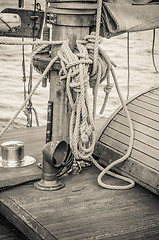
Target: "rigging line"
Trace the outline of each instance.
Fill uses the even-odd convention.
[[[28,89],[28,93],[29,95],[32,89],[32,77],[33,69],[31,63],[30,66],[30,72],[29,76]],[[30,127],[32,127],[32,104],[31,97],[28,102],[28,110],[30,117],[30,119],[28,125]]]
[[[25,101],[27,96],[26,85],[26,79],[27,81],[26,77],[26,73],[25,62],[25,49],[24,42],[24,38],[22,35],[22,44],[23,42],[22,47],[22,69],[23,77],[24,93],[24,99]],[[29,127],[30,125],[30,112],[28,107],[26,105],[24,112],[25,116],[26,114],[27,120],[27,125],[25,126]],[[19,8],[23,8],[24,6],[24,4],[21,4],[25,2],[20,1],[22,2],[20,2],[19,0]]]
[[[152,48],[152,57],[153,65],[155,69],[156,73],[158,73],[158,71],[155,63],[155,59],[154,54],[155,56],[154,51],[155,43],[155,39],[156,33],[155,35],[156,32],[154,28],[153,30],[153,35]]]
[[[127,101],[129,98],[130,84],[130,50],[129,52],[130,48],[130,40],[129,31],[127,34],[127,68],[128,70],[127,75],[128,73],[127,80]]]
[[[26,98],[26,76],[25,61],[25,48],[23,44],[22,46],[22,67],[23,77],[22,81],[23,79],[24,89],[24,101]],[[24,42],[24,37],[22,37],[22,42]]]
[[[31,99],[29,99],[28,104],[28,111],[30,118],[29,117],[28,127],[32,127],[33,113],[34,112],[36,120],[36,123],[38,127],[39,125],[38,116],[36,111],[35,108],[33,108]],[[34,0],[34,12],[33,17],[34,15],[33,24],[33,34],[32,39],[33,37],[33,42],[36,41],[35,34],[36,20],[35,16],[36,18],[36,7],[37,3],[36,0]],[[33,72],[33,67],[31,63],[30,64],[30,71],[29,78],[28,89],[28,93],[29,95],[32,90],[32,86]],[[34,43],[32,46],[32,52],[34,48]]]
[[[32,96],[42,81],[46,76],[50,70],[53,64],[57,61],[58,57],[56,57],[52,59],[47,66],[40,78],[35,85],[32,90],[23,103],[17,111],[12,118],[8,123],[5,128],[4,128],[0,134],[0,137],[4,134],[9,127],[14,121],[22,110],[26,105],[29,100]]]
[[[34,13],[33,17],[34,15],[33,26],[33,34],[32,39],[33,37],[33,42],[36,41],[35,34],[35,26],[36,22],[35,18],[36,14],[36,7],[37,3],[36,0],[34,0]],[[32,89],[32,80],[33,68],[31,63],[30,66],[30,70],[29,83],[28,88],[28,92],[29,94]],[[34,48],[34,43],[32,46],[32,52]]]
[[[1,21],[9,28],[10,32],[12,32],[12,28],[10,26],[6,21],[1,18],[0,17],[0,21]]]
[[[33,17],[34,15],[33,26],[33,41],[37,40],[35,38],[35,32],[36,18],[35,20],[36,14],[36,10],[37,2],[38,1],[34,0],[34,13]],[[34,45],[33,46],[34,48]]]

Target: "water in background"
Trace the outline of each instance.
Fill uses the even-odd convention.
[[[4,127],[21,105],[24,97],[23,92],[22,69],[22,46],[10,46],[0,45],[0,84],[1,88],[0,95],[0,131]],[[132,96],[143,90],[155,85],[159,84],[159,74],[156,74],[153,67],[151,55],[152,37],[152,31],[145,31],[147,32],[130,33],[130,66],[131,70],[130,75],[130,96]],[[119,36],[104,40],[102,45],[111,59],[117,64],[117,68],[115,70],[123,97],[126,99],[127,89],[127,35],[124,34]],[[49,85],[46,89],[39,86],[32,99],[33,104],[38,113],[40,125],[46,125],[47,108],[47,104],[49,96]],[[115,87],[113,87],[103,116],[108,117],[120,104],[120,102],[116,92]],[[23,112],[21,112],[10,129],[13,128],[18,128],[26,125],[26,118]],[[104,83],[102,83],[99,88],[99,93],[97,107],[97,118],[100,117],[99,113],[104,97],[103,86],[104,88]],[[0,11],[7,7],[17,7],[18,0],[13,0],[7,3],[3,0],[0,0]],[[29,62],[31,54],[31,46],[25,47],[26,68],[27,76],[29,76]],[[156,64],[159,70],[159,46],[156,44],[155,49],[155,54]],[[28,8],[33,9],[33,0],[25,0],[25,7]],[[38,73],[34,72],[33,79],[33,87],[40,76]],[[159,41],[159,33],[157,29],[156,34],[156,43]],[[39,2],[44,8],[44,0],[40,0]]]

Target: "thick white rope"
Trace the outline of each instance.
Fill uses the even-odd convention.
[[[61,76],[65,78],[67,75],[67,91],[70,103],[72,110],[70,132],[71,138],[72,140],[71,145],[74,152],[76,158],[88,159],[93,152],[95,143],[95,137],[94,132],[93,119],[90,112],[88,104],[88,100],[87,89],[89,80],[88,76],[86,77],[88,70],[88,65],[93,62],[88,58],[88,55],[86,59],[86,52],[82,55],[81,55],[79,60],[77,56],[73,55],[73,54],[66,44],[63,44],[64,52],[66,49],[68,59],[66,59],[62,53],[60,56],[60,49],[58,56],[51,60],[41,77],[34,87],[31,92],[5,128],[3,130],[0,135],[1,137],[4,133],[13,122],[29,100],[36,90],[41,82],[57,59],[60,57],[61,63],[63,67],[62,71],[65,76]],[[116,165],[126,160],[130,155],[132,149],[133,141],[133,129],[130,117],[125,103],[122,98],[116,78],[114,71],[111,65],[111,62],[109,58],[106,54],[104,50],[99,47],[100,52],[104,57],[109,66],[121,101],[129,122],[130,130],[130,143],[126,155],[112,163],[104,169],[91,157],[91,161],[102,171],[98,177],[98,181],[99,185],[105,188],[114,189],[128,189],[134,186],[134,181],[132,180],[114,173],[110,172],[110,169]],[[106,173],[112,176],[116,177],[125,181],[129,182],[131,184],[124,186],[113,186],[102,183],[102,178]],[[77,97],[76,101],[74,102],[73,98],[70,93],[71,93],[70,87],[76,87]],[[76,78],[75,82],[70,82],[71,77],[75,77]],[[83,69],[83,65],[87,65],[86,70]],[[80,50],[83,46],[78,44]],[[92,142],[88,144],[88,139],[92,141]],[[81,135],[84,141],[81,142]],[[45,46],[41,47],[40,46],[40,50],[45,47]],[[87,79],[86,83],[82,80]],[[81,74],[77,77],[78,72]],[[79,70],[77,70],[77,66],[79,66]],[[82,124],[80,124],[81,118],[82,120]],[[39,49],[35,51],[38,53]],[[72,53],[73,58],[70,57]],[[72,69],[71,70],[67,72],[68,69]],[[85,59],[81,59],[84,56]],[[75,119],[76,114],[77,118]],[[79,81],[78,83],[77,78]],[[67,64],[67,66],[64,65]]]
[[[76,66],[82,64],[82,67],[87,65],[86,70],[81,70],[80,72],[85,71],[85,75],[84,78],[88,80],[87,84],[85,83],[88,86],[91,81],[95,81],[90,78],[89,80],[89,74],[87,74],[88,70],[88,64],[92,64],[93,57],[93,53],[92,51],[94,47],[94,43],[95,41],[93,39],[93,44],[88,43],[89,38],[94,39],[94,36],[90,36],[88,37],[83,41],[81,40],[77,41],[77,44],[80,49],[81,53],[82,51],[81,56],[76,56],[76,58],[70,61],[65,62],[64,58],[62,55],[60,56],[61,64],[62,68],[60,72],[64,71],[66,75],[69,68],[71,68],[71,64]],[[9,127],[12,124],[23,108],[30,99],[43,79],[45,78],[51,67],[58,58],[58,57],[50,61],[47,67],[43,73],[39,72],[43,75],[41,77],[31,92],[27,97],[20,108],[19,109],[8,123],[7,125],[0,134],[1,137]],[[49,41],[39,41],[39,43],[34,41],[29,41],[25,42],[21,41],[12,42],[10,41],[6,44],[16,44],[23,45],[27,44],[29,45],[35,43],[37,44],[37,47],[33,52],[31,56],[31,63],[33,63],[33,59],[35,55],[39,53],[44,49],[50,45],[53,44],[59,44],[63,43],[63,48],[67,49],[64,47],[69,42],[67,41],[53,41],[55,42]],[[90,126],[87,126],[87,132],[90,132],[90,128],[94,130],[93,123],[93,119],[91,116],[90,109],[88,101],[88,96],[87,94],[82,98],[85,98],[85,103],[83,99],[83,103],[81,106],[82,112],[87,112],[89,116],[90,120]],[[99,71],[98,75],[98,79],[100,79],[100,82],[104,80],[106,76],[107,72],[107,65],[103,58],[102,60],[100,55],[98,59],[99,70],[101,67],[103,71]],[[91,149],[90,154],[93,153],[93,147],[89,147],[85,148],[81,145],[80,149],[82,149],[89,152],[88,149]],[[73,100],[72,101],[70,96],[71,96],[68,86],[67,88],[69,97],[70,105]],[[93,135],[92,138],[93,145],[95,145],[95,138]],[[79,73],[79,70],[77,70],[72,74],[76,74]],[[68,63],[67,69],[63,66]],[[82,85],[83,77],[83,75],[82,77],[80,77]],[[71,88],[75,87],[78,88],[78,86],[74,85],[75,86],[72,85]],[[80,157],[80,158],[85,156],[79,153]],[[73,84],[77,84],[78,85],[79,83],[75,82],[70,83]],[[83,105],[84,104],[86,104],[85,111]],[[83,90],[83,94],[87,91]],[[73,67],[74,70],[78,67]],[[83,46],[87,44],[86,48]],[[82,46],[81,43],[85,43]],[[69,83],[67,81],[67,87]],[[84,157],[90,157],[88,155]],[[4,42],[0,42],[2,45],[3,43]],[[71,51],[68,55],[70,54],[71,57]],[[61,78],[62,80],[62,75]],[[77,135],[76,138],[77,140]]]
[[[72,148],[76,158],[80,158],[87,159],[91,156],[94,150],[95,141],[94,128],[93,123],[89,108],[88,103],[87,89],[89,80],[88,77],[88,65],[91,63],[89,58],[81,60],[81,55],[80,60],[70,51],[67,45],[63,44],[62,46],[65,46],[65,52],[67,52],[67,60],[62,53],[58,53],[59,56],[52,59],[43,73],[41,77],[19,109],[15,114],[8,124],[0,134],[1,137],[4,133],[16,118],[21,111],[34,93],[41,82],[46,76],[48,72],[57,59],[60,57],[62,68],[60,72],[61,76],[61,80],[67,78],[67,90],[68,96],[72,110],[70,132],[71,137],[72,141],[70,145]],[[94,105],[96,108],[96,104],[97,96],[98,86],[101,80],[101,70],[100,65],[98,68],[98,51],[99,49],[108,64],[108,72],[110,70],[114,80],[119,97],[122,103],[127,116],[130,128],[130,143],[126,155],[119,159],[109,165],[104,169],[91,157],[91,161],[102,171],[98,177],[98,181],[99,185],[105,188],[112,189],[128,189],[134,186],[134,181],[120,175],[110,172],[110,169],[116,165],[126,160],[130,156],[132,148],[134,135],[133,131],[133,127],[131,121],[128,110],[120,92],[116,77],[109,58],[106,54],[100,47],[98,50],[99,40],[99,35],[101,16],[102,0],[98,0],[97,18],[96,31],[96,37],[94,49],[94,62],[92,75],[96,75],[95,71],[98,72],[97,77],[97,81],[94,88]],[[50,44],[60,45],[65,41],[40,41],[14,42],[0,41],[0,44],[11,45],[44,45],[37,49],[32,57],[41,50],[46,47]],[[102,178],[106,173],[112,176],[116,177],[125,181],[129,182],[131,184],[124,186],[116,186],[108,185],[102,182]],[[70,89],[72,88],[75,87],[77,96],[75,103]],[[109,91],[108,88],[105,99],[104,104],[105,106]],[[110,86],[109,76],[108,74],[108,83]],[[83,49],[78,43],[79,49]],[[75,82],[71,81],[75,76]],[[65,64],[72,65],[66,67]],[[78,64],[79,69],[75,68]],[[86,53],[84,51],[82,58]],[[73,58],[70,58],[72,54]],[[88,81],[84,81],[85,78]],[[94,111],[94,117],[95,115],[95,109]],[[75,120],[75,115],[77,116]],[[68,68],[68,72],[66,68]]]
[[[62,68],[60,72],[61,80],[66,79],[66,89],[70,105],[72,109],[71,117],[70,122],[70,145],[73,153],[76,159],[88,159],[92,154],[94,150],[95,142],[95,134],[94,129],[93,118],[91,115],[89,108],[88,97],[87,90],[89,86],[89,74],[88,72],[89,66],[92,62],[89,57],[87,50],[83,45],[77,43],[77,47],[76,54],[72,52],[67,43],[64,43],[58,53],[59,59],[61,60],[61,64]]]
[[[105,169],[94,160],[92,156],[91,158],[91,162],[92,161],[94,165],[102,171],[99,175],[97,181],[98,179],[98,184],[104,188],[108,189],[119,190],[129,189],[133,187],[134,187],[135,183],[132,179],[128,178],[110,171],[110,169],[119,164],[123,162],[130,156],[132,149],[133,145],[134,135],[133,127],[131,119],[126,105],[121,93],[117,80],[115,73],[111,65],[110,68],[110,69],[116,88],[117,91],[121,102],[124,110],[126,114],[128,121],[130,132],[130,137],[129,146],[125,155],[124,156],[108,165]],[[114,185],[109,185],[102,182],[102,179],[105,174],[107,174],[119,179],[120,179],[129,183],[130,184],[122,186]],[[109,63],[110,61],[110,60],[105,51],[99,46],[99,50],[104,57]]]
[[[3,45],[36,45],[34,46],[39,45],[48,45],[46,46],[51,45],[62,45],[64,41],[50,41],[38,40],[34,41],[30,40],[29,41],[25,40],[26,41],[16,40],[17,41],[13,40],[15,41],[11,40],[9,41],[5,39],[6,40],[0,40],[0,44]]]

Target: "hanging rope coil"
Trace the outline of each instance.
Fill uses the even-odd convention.
[[[134,135],[133,127],[131,119],[126,105],[121,94],[120,90],[115,73],[112,67],[112,65],[110,68],[111,74],[113,78],[116,88],[117,91],[121,102],[124,110],[126,114],[128,121],[130,133],[130,137],[129,146],[125,155],[108,165],[105,169],[94,160],[92,156],[91,157],[90,159],[97,168],[101,170],[101,172],[98,177],[98,184],[104,188],[108,189],[119,190],[129,189],[133,187],[135,184],[135,182],[133,180],[115,173],[109,170],[111,169],[115,166],[119,164],[119,163],[123,163],[130,155],[132,150],[133,145]],[[114,185],[109,185],[105,183],[102,182],[102,179],[105,174],[107,174],[113,177],[120,179],[129,183],[130,184],[122,186]],[[110,60],[106,53],[103,49],[99,48],[100,51],[108,63]]]
[[[126,113],[129,120],[130,130],[130,142],[129,147],[125,156],[111,164],[104,170],[91,156],[94,150],[95,141],[95,137],[93,121],[93,117],[89,107],[89,104],[87,91],[88,87],[92,84],[91,73],[89,75],[89,65],[92,64],[92,59],[93,54],[91,54],[92,47],[88,44],[86,48],[81,44],[77,42],[76,54],[71,51],[67,43],[65,41],[60,49],[56,58],[52,59],[43,73],[41,77],[25,100],[21,107],[15,114],[3,131],[1,132],[0,137],[7,130],[10,125],[15,119],[31,97],[43,79],[48,73],[54,63],[59,59],[62,67],[60,73],[61,80],[67,79],[66,87],[69,100],[72,110],[70,125],[70,138],[71,140],[70,145],[75,156],[75,158],[88,160],[90,158],[93,163],[102,171],[98,177],[98,181],[99,185],[105,188],[112,189],[128,189],[134,186],[134,181],[114,173],[110,172],[110,169],[116,165],[126,160],[130,156],[132,148],[133,140],[133,129],[129,115],[125,104],[122,98],[118,87],[117,86],[117,90]],[[110,175],[129,182],[131,184],[124,186],[114,186],[108,185],[102,182],[102,178],[106,173]],[[107,75],[107,81],[110,80],[110,74],[109,72],[110,70],[115,80],[115,85],[118,86],[116,79],[114,72],[112,68],[112,63],[108,57],[104,55],[105,69],[105,78]],[[97,75],[100,80],[98,84],[105,79],[102,70],[102,65],[98,64],[97,71],[98,71]],[[110,87],[106,86],[106,93],[110,91]],[[99,63],[103,62],[99,56],[98,59]],[[74,100],[73,91],[76,93],[76,97]],[[103,57],[103,53],[98,55]],[[32,58],[33,59],[35,53],[33,53]],[[102,52],[101,48],[99,52]],[[36,50],[36,54],[37,52],[40,50]],[[45,45],[43,48],[47,46]]]
[[[96,38],[95,34],[93,34],[91,35],[85,36],[84,40],[86,41],[86,47],[88,51],[89,55],[89,57],[92,61],[94,64],[94,59],[96,59],[96,70],[96,72],[94,68],[90,74],[90,87],[93,88],[93,117],[95,120],[96,110],[96,105],[97,101],[98,91],[99,84],[106,80],[107,82],[106,86],[104,88],[105,96],[103,104],[100,111],[100,114],[104,114],[103,113],[105,109],[108,97],[109,94],[113,86],[110,82],[110,66],[111,64],[115,65],[114,63],[110,61],[111,62],[106,61],[105,59],[100,52],[97,51],[96,56],[96,58],[95,57],[95,52],[94,54],[96,42]],[[100,37],[99,36],[98,43],[101,43],[102,42],[102,38]],[[99,44],[98,45],[99,48]]]
[[[100,83],[106,79],[107,83],[104,89],[106,94],[103,107],[101,108],[102,113],[107,101],[108,95],[112,87],[110,80],[110,71],[112,75],[119,95],[121,96],[117,83],[112,67],[112,63],[109,58],[100,52],[98,48],[100,40],[99,35],[99,27],[101,19],[101,12],[102,0],[98,0],[97,23],[95,37],[93,35],[85,37],[84,44],[77,42],[74,54],[69,47],[67,42],[60,41],[52,42],[45,41],[44,45],[34,51],[32,57],[32,61],[35,54],[39,53],[43,49],[47,47],[51,44],[57,45],[63,43],[56,58],[52,59],[43,73],[41,77],[29,94],[20,108],[0,135],[1,136],[15,119],[31,97],[41,82],[46,76],[54,63],[59,59],[61,63],[61,69],[59,73],[61,81],[66,79],[66,88],[68,97],[72,110],[70,124],[70,145],[73,153],[76,159],[81,159],[90,160],[102,171],[98,178],[98,182],[100,186],[111,189],[127,189],[134,186],[134,181],[131,180],[117,174],[110,172],[110,169],[116,165],[124,161],[130,156],[133,143],[133,129],[130,117],[127,109],[122,97],[120,97],[122,103],[129,121],[130,129],[130,143],[126,155],[118,160],[111,164],[104,170],[100,165],[96,163],[91,156],[94,150],[95,142],[95,136],[93,120],[95,117],[97,97],[98,87]],[[107,173],[112,176],[128,181],[131,184],[127,186],[111,186],[103,183],[102,178],[106,172]],[[89,87],[92,87],[94,96],[93,105],[93,115],[89,105],[88,95],[87,91]],[[89,74],[89,68],[93,61],[93,70]],[[38,44],[34,42],[30,44],[42,45],[42,43]],[[20,44],[26,44],[25,42]]]
[[[69,101],[70,105],[72,109],[70,124],[70,145],[76,159],[87,159],[92,154],[94,150],[95,140],[94,128],[93,119],[89,108],[88,95],[87,91],[89,86],[89,71],[88,73],[89,66],[92,62],[89,57],[87,50],[84,46],[78,43],[77,44],[76,54],[72,52],[68,45],[68,44],[64,43],[58,53],[58,57],[60,58],[62,68],[60,72],[61,79],[67,79],[66,84],[66,88]]]
[[[108,78],[107,84],[110,93],[110,87],[109,69],[108,67],[110,63],[107,62],[101,54],[98,55],[97,60],[97,68],[96,72],[89,72],[90,64],[92,64],[94,58],[94,54],[95,36],[93,35],[84,37],[86,42],[85,46],[79,43],[76,44],[76,48],[73,54],[67,42],[63,44],[58,53],[58,56],[61,62],[61,69],[59,73],[61,80],[66,79],[66,88],[69,101],[72,110],[70,124],[70,145],[76,159],[83,159],[88,160],[92,154],[94,150],[95,142],[95,135],[93,119],[92,111],[90,110],[89,101],[87,90],[90,87],[98,89],[99,84],[107,78]],[[93,113],[96,108],[97,94],[94,99]]]

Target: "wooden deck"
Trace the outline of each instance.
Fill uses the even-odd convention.
[[[65,184],[65,188],[52,192],[41,191],[35,188],[33,182],[13,188],[0,193],[0,212],[31,240],[41,239],[50,240],[56,239],[63,240],[97,240],[101,239],[120,240],[146,240],[144,239],[158,240],[159,236],[159,200],[158,196],[138,185],[130,190],[122,190],[116,191],[103,189],[98,185],[96,179],[100,171],[94,167],[89,167],[84,169],[79,175],[67,175],[61,179]],[[14,132],[9,132],[5,134],[1,142],[8,140],[22,140],[25,144],[25,154],[36,157],[38,161],[41,161],[41,150],[45,142],[45,128],[33,128],[31,129],[25,129]],[[34,179],[40,176],[39,169],[34,166],[31,170],[29,166],[20,170],[17,175],[13,170],[11,178],[8,170],[1,170],[1,183],[5,180],[5,187],[7,183],[6,178],[9,186],[21,181],[23,176],[25,180],[30,180],[32,175]],[[117,180],[110,177],[106,176],[108,182],[114,184]],[[96,122],[98,129],[103,123],[104,119]]]
[[[0,214],[0,239],[7,240],[28,240],[28,238],[21,233],[18,229],[3,217],[4,216]]]
[[[135,181],[148,189],[159,195],[159,87],[156,87],[144,92],[141,94],[128,101],[127,105],[133,125],[134,131],[134,138],[133,147],[131,155],[127,161],[123,164],[114,168],[119,172],[134,179]],[[102,164],[106,165],[112,161],[116,160],[125,154],[127,150],[129,142],[129,127],[125,112],[121,107],[108,120],[101,132],[100,132],[96,146],[94,154],[100,158],[99,160]]]

